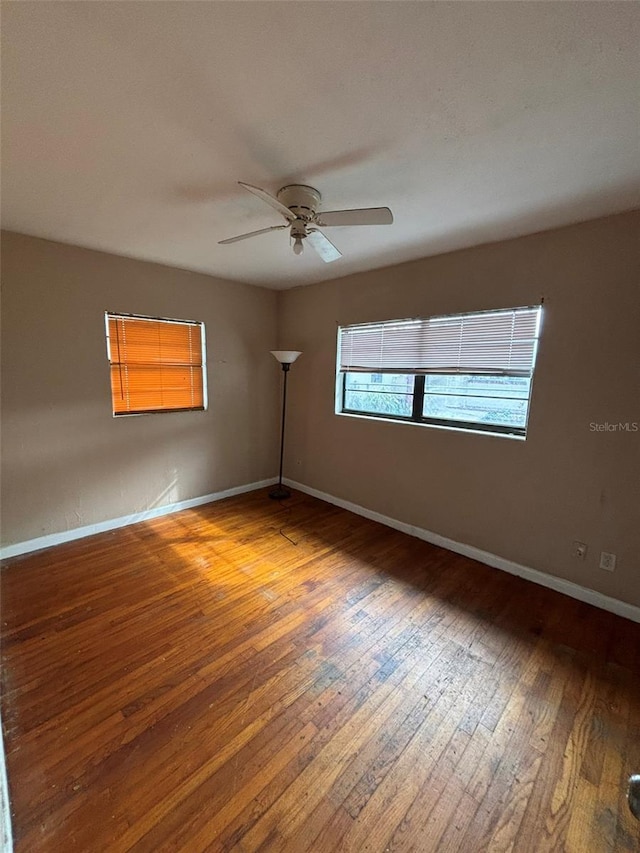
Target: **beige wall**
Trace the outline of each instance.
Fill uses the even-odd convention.
[[[291,373],[287,476],[328,494],[640,606],[640,432],[592,432],[590,423],[640,422],[640,211],[280,293],[279,346],[304,351]],[[527,441],[334,415],[336,331],[339,324],[536,304],[544,296],[544,319]],[[613,575],[598,569],[600,550],[617,553],[618,565]],[[577,538],[590,546],[585,563],[570,557],[571,542]]]
[[[2,233],[2,544],[7,545],[88,525],[267,478],[277,473],[279,373],[268,351],[276,345],[276,292],[10,233]],[[207,335],[209,411],[112,418],[104,325],[105,310],[205,321]]]
[[[640,213],[633,213],[284,292],[277,292],[9,233],[2,236],[2,545],[73,529],[270,477],[277,471],[279,373],[267,351],[275,345],[304,351],[290,375],[286,475],[321,491],[640,606],[640,432],[592,432],[590,423],[639,422]],[[527,441],[334,415],[335,348],[337,324],[530,304],[545,298],[545,314]],[[209,411],[114,419],[111,415],[104,331],[104,310],[203,320],[207,324]],[[600,550],[616,552],[619,564],[612,575],[597,568]],[[569,557],[572,539],[587,541],[590,550],[584,563]]]

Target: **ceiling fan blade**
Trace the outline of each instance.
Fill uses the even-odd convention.
[[[250,232],[242,235],[220,241],[218,244],[221,245],[230,244],[265,233],[288,228],[288,225],[277,225]]]
[[[324,226],[344,226],[367,225],[377,225],[392,224],[394,220],[392,212],[388,207],[381,207],[379,208],[373,208],[346,210],[328,211],[319,213],[317,219],[319,225]]]
[[[321,231],[313,229],[308,229],[306,240],[314,249],[323,261],[327,263],[334,261],[342,257],[341,253]]]
[[[238,182],[240,186],[241,186],[268,204],[284,216],[287,220],[292,221],[296,219],[295,215],[284,205],[277,199],[262,189],[243,182]]]

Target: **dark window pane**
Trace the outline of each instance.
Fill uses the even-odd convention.
[[[461,395],[425,394],[423,413],[424,417],[455,421],[502,426],[511,426],[522,429],[526,427],[528,400],[509,398],[500,399],[496,398]]]
[[[395,374],[361,373],[346,373],[346,390],[368,391],[398,393],[412,393],[414,384],[414,376],[405,374]]]
[[[526,424],[531,380],[527,377],[510,377],[455,374],[426,374],[425,379],[425,392],[422,407],[422,417],[429,419],[487,426],[510,427],[524,431]],[[360,412],[364,414],[385,415],[409,418],[413,416],[413,404],[415,376],[409,374],[363,373],[345,373],[344,410]]]
[[[428,374],[425,380],[425,396],[423,410],[423,417],[488,425],[508,426],[525,429],[531,380],[527,377],[464,375],[460,374],[446,375]]]
[[[468,375],[458,374],[446,375],[438,374],[427,374],[425,381],[425,393],[441,393],[459,395],[468,394],[486,397],[506,397],[527,400],[529,396],[531,380],[527,377],[497,376]]]
[[[410,375],[399,374],[347,373],[345,382],[344,409],[375,414],[408,417],[412,415],[414,377]]]

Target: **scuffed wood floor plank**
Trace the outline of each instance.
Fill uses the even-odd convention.
[[[63,850],[67,853],[224,853],[349,853],[425,852],[612,853],[638,849],[638,824],[627,810],[624,795],[627,775],[640,771],[640,626],[296,493],[285,506],[273,502],[261,491],[7,561],[2,571],[2,702],[16,853]]]

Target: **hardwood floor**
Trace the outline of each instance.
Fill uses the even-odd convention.
[[[261,491],[8,561],[2,572],[3,712],[16,852],[25,851],[245,851],[314,851],[421,851],[509,851],[598,853],[638,850],[638,823],[625,803],[626,777],[640,770],[640,626],[296,493],[282,506]]]

